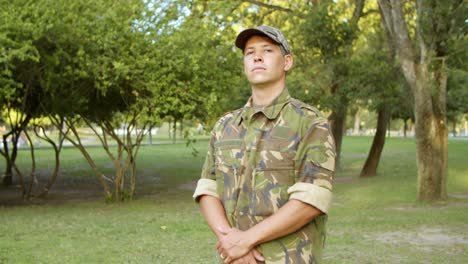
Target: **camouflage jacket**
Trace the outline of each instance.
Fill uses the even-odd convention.
[[[335,158],[335,148],[327,120],[317,109],[290,97],[288,90],[284,90],[269,106],[257,109],[251,105],[251,100],[241,109],[228,113],[219,120],[213,129],[210,143],[200,179],[194,194],[195,200],[202,195],[209,195],[217,197],[221,200],[231,226],[242,230],[246,230],[273,214],[290,199],[296,199],[312,205],[325,213],[294,233],[263,244],[258,247],[266,259],[266,263],[319,263],[325,236],[325,228],[326,216],[331,202],[332,178],[334,174]]]

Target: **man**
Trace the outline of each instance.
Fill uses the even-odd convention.
[[[335,147],[326,118],[316,109],[290,97],[286,85],[286,73],[292,68],[293,62],[288,42],[280,30],[266,25],[243,30],[237,37],[235,43],[244,53],[244,72],[251,86],[252,96],[244,107],[223,116],[214,126],[205,163],[193,197],[200,205],[202,213],[207,223],[218,238],[216,246],[220,257],[224,263],[321,263],[321,252],[325,239],[325,228],[326,216],[331,200],[332,180],[335,164]]]

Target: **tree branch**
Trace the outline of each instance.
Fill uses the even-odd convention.
[[[293,14],[295,14],[294,10],[287,8],[282,7],[277,5],[269,4],[260,1],[254,0],[243,0],[243,2],[254,4],[259,6],[268,8]]]
[[[379,14],[379,10],[375,9],[371,9],[371,10],[366,11],[368,12],[363,12],[361,16],[361,17],[365,17],[372,14]]]
[[[382,17],[383,23],[386,29],[386,31],[393,41],[395,40],[395,35],[394,28],[392,20],[390,3],[386,0],[379,0],[379,9]]]
[[[355,7],[353,14],[353,15],[352,19],[353,23],[357,24],[359,20],[363,15],[363,9],[365,2],[365,0],[356,0]]]
[[[422,0],[417,0],[417,24],[416,31],[417,37],[416,37],[418,44],[420,48],[420,64],[423,64],[427,59],[427,47],[425,42],[423,33],[422,28],[421,20],[423,16],[422,12],[423,10],[423,6]]]
[[[405,18],[403,14],[402,8],[402,4],[401,0],[379,0],[379,7],[381,11],[385,24],[389,31],[392,37],[392,41],[395,43],[401,63],[402,69],[405,75],[407,80],[410,82],[412,87],[416,87],[413,85],[416,80],[416,74],[414,58],[414,52],[408,30]]]

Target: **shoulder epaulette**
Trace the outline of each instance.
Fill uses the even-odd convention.
[[[320,110],[319,110],[315,107],[305,103],[297,99],[293,98],[291,100],[291,104],[298,108],[308,110],[309,114],[313,114],[312,113],[317,117],[323,117],[323,115]]]
[[[216,125],[220,125],[223,124],[229,119],[236,116],[237,114],[242,108],[241,109],[237,109],[232,111],[229,111],[225,113],[220,117],[216,123]]]

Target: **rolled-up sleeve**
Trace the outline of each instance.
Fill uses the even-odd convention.
[[[307,183],[296,183],[287,190],[290,195],[290,199],[295,199],[311,205],[315,207],[324,213],[327,214],[331,203],[332,196],[332,192],[325,188],[320,187],[316,185]]]
[[[199,179],[197,183],[197,186],[193,195],[194,200],[198,202],[198,198],[203,195],[208,195],[213,196],[219,198],[217,191],[216,181],[215,180],[207,179]]]
[[[295,182],[288,190],[289,198],[299,200],[315,207],[326,214],[330,207],[332,196],[332,182],[335,171],[335,158],[336,154],[334,141],[329,126],[328,121],[322,117],[317,117],[309,123],[305,129],[305,133],[298,147],[295,158]]]
[[[214,152],[214,138],[213,133],[212,135],[205,160],[202,170],[201,177],[198,181],[195,191],[193,195],[193,199],[197,202],[202,195],[209,195],[214,197],[219,198],[217,191],[217,187],[215,171]]]

